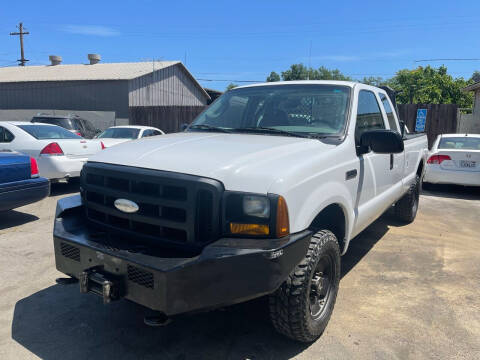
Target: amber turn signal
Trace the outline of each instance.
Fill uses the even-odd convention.
[[[266,224],[248,224],[234,223],[230,223],[230,230],[231,234],[252,235],[269,235],[269,226]]]
[[[278,238],[283,237],[289,235],[289,221],[288,210],[287,205],[285,200],[281,195],[280,197],[279,195],[277,204],[276,231],[276,235]]]

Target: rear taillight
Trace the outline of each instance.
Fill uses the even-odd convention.
[[[440,164],[444,161],[447,160],[451,160],[450,156],[446,155],[433,155],[428,159],[427,163],[430,164]]]
[[[82,134],[79,132],[75,132],[75,134],[81,137],[82,137]]]
[[[106,148],[103,142],[100,142],[101,146],[101,148],[102,150]]]
[[[39,175],[38,166],[36,160],[34,158],[30,157],[31,173],[31,177],[34,178],[38,177]]]
[[[53,155],[55,156],[64,155],[64,154],[61,148],[58,143],[54,142],[49,144],[40,152],[40,155]]]

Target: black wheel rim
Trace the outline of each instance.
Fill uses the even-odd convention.
[[[331,297],[334,292],[335,271],[334,261],[331,255],[325,254],[319,260],[311,278],[309,298],[310,312],[311,316],[315,320],[319,319],[323,314],[328,306]]]

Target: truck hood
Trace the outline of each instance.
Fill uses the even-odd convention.
[[[246,191],[261,193],[267,193],[270,186],[274,181],[278,181],[289,170],[284,167],[300,161],[313,151],[317,153],[336,146],[323,143],[316,139],[309,139],[293,137],[262,135],[217,133],[194,132],[179,133],[147,138],[135,141],[123,143],[102,151],[91,157],[89,161],[168,171],[207,177],[221,181],[227,190]]]
[[[125,139],[107,138],[101,138],[97,139],[100,140],[104,145],[104,146],[108,148],[109,147],[123,143],[128,141],[132,141],[132,139]]]

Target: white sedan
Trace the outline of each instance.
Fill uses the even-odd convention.
[[[480,134],[444,134],[438,136],[434,143],[427,162],[426,171],[424,179],[424,183],[445,184],[455,184],[469,186],[480,186]]]
[[[60,179],[67,179],[81,176],[80,172],[88,157],[105,148],[100,140],[87,140],[59,126],[46,124],[25,122],[0,122],[0,150],[14,150],[29,155],[37,160],[40,175],[54,181]]]
[[[111,127],[107,129],[97,136],[97,138],[101,139],[105,146],[106,147],[110,147],[127,141],[153,136],[162,135],[166,134],[163,131],[157,128],[145,126],[119,126]]]

